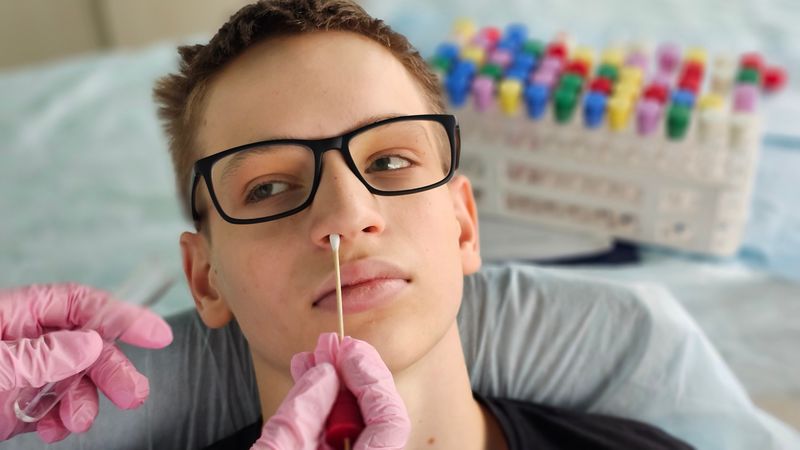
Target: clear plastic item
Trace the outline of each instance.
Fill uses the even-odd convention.
[[[149,308],[164,296],[176,279],[173,272],[167,269],[158,261],[149,260],[134,271],[112,296],[117,299],[123,299],[130,303]],[[43,387],[22,389],[14,405],[15,414],[19,420],[29,423],[37,422],[47,414],[60,400],[87,372],[88,368],[78,373],[60,381],[47,383]],[[105,340],[112,343],[131,326],[142,315],[139,313],[128,316],[116,335],[110,336]],[[100,310],[94,317],[99,319],[104,311]],[[85,328],[93,328],[91,320]]]

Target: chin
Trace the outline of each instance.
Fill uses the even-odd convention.
[[[410,327],[401,327],[396,324],[389,324],[377,322],[373,326],[355,330],[351,337],[365,341],[375,347],[384,362],[392,373],[396,375],[408,369],[427,356],[435,346],[439,344],[446,332],[431,334],[432,328],[416,322]],[[426,334],[419,331],[423,329],[427,329]]]

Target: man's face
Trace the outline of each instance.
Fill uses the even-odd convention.
[[[340,247],[346,334],[374,344],[392,370],[402,370],[429,351],[454,323],[461,298],[463,274],[476,271],[480,263],[473,201],[467,180],[458,176],[446,186],[415,194],[394,197],[373,195],[349,170],[338,150],[324,153],[322,178],[312,206],[294,215],[271,222],[239,226],[225,222],[210,205],[206,185],[198,185],[198,206],[206,212],[204,226],[209,227],[210,240],[201,234],[185,233],[181,240],[187,274],[201,315],[209,326],[222,326],[233,314],[248,339],[255,358],[278,370],[286,370],[292,354],[312,349],[320,333],[339,329],[334,295],[319,295],[330,291],[334,268],[328,236],[334,232],[343,236]],[[278,138],[316,139],[336,135],[387,116],[432,113],[418,85],[394,56],[375,42],[355,34],[343,32],[324,32],[272,39],[249,49],[215,77],[208,92],[198,139],[202,157],[245,143]]]

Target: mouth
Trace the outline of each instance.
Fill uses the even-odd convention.
[[[344,314],[360,312],[389,303],[401,292],[407,288],[411,282],[410,275],[393,264],[374,259],[364,259],[346,263],[341,266],[342,298],[342,306]],[[336,298],[336,276],[333,272],[325,281],[317,291],[312,304],[312,308],[335,312],[337,311]]]

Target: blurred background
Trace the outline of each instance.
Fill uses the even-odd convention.
[[[170,161],[151,98],[153,81],[176,68],[176,44],[206,41],[235,10],[249,2],[238,0],[0,0],[0,288],[36,282],[79,281],[112,290],[140,263],[154,257],[179,269],[178,234],[192,227],[179,213]],[[694,317],[760,405],[800,428],[800,320],[800,214],[800,124],[800,26],[800,4],[795,0],[689,0],[503,1],[407,0],[400,2],[365,0],[360,4],[407,36],[427,58],[445,38],[457,17],[473,18],[479,26],[492,25],[502,28],[510,22],[526,23],[532,36],[545,40],[564,30],[581,43],[600,49],[612,42],[640,40],[654,44],[667,41],[733,54],[756,51],[788,70],[790,83],[781,93],[763,101],[764,127],[762,151],[746,236],[739,252],[732,258],[717,259],[647,247],[637,249],[638,257],[621,264],[576,264],[571,270],[609,279],[656,282],[668,287]],[[503,259],[503,249],[546,245],[523,229],[503,236],[481,236],[494,259]],[[191,297],[181,281],[155,309],[164,315],[192,307]]]

